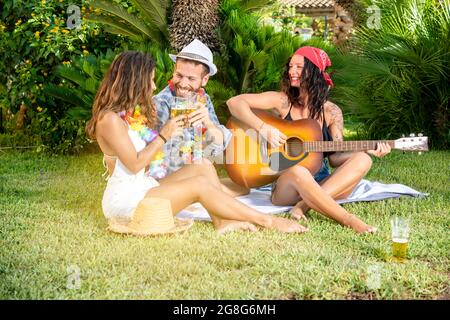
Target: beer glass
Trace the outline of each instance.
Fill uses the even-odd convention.
[[[392,247],[392,254],[395,260],[399,262],[405,262],[407,255],[409,235],[410,228],[409,227],[409,220],[404,217],[393,217],[391,220],[391,225]]]
[[[174,100],[175,100],[175,104],[171,107],[171,111],[170,114],[171,118],[181,115],[185,115],[184,123],[184,127],[187,127],[188,122],[187,115],[193,111],[197,109],[196,102],[196,95],[192,96],[186,97],[175,97]]]

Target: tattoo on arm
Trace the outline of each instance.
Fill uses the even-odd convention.
[[[284,109],[289,108],[289,103],[290,105],[288,97],[284,94],[283,93],[280,97],[281,103],[281,109]]]
[[[333,140],[338,141],[343,141],[343,117],[341,109],[336,105],[332,103],[329,108],[329,112],[330,120],[329,127],[333,129],[332,131],[333,139]]]

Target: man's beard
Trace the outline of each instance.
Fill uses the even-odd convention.
[[[181,89],[177,84],[174,84],[175,92],[177,96],[183,97],[187,97],[192,96],[196,93],[198,92],[198,91],[201,87],[196,88],[196,89],[192,87],[186,88]]]

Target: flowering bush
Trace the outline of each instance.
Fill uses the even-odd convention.
[[[98,54],[110,47],[114,47],[123,42],[122,37],[101,32],[101,27],[85,20],[84,15],[91,11],[88,0],[80,0],[69,3],[63,0],[42,0],[36,1],[12,0],[4,0],[0,5],[0,10],[2,17],[0,24],[0,84],[0,106],[7,121],[14,120],[18,124],[13,126],[3,125],[7,128],[14,128],[40,131],[33,134],[45,135],[48,128],[57,127],[56,122],[64,118],[67,109],[67,105],[56,100],[51,96],[44,94],[43,89],[47,84],[62,85],[65,81],[56,76],[55,69],[60,64],[70,65],[73,57],[87,56],[91,53]],[[36,118],[44,109],[49,123],[42,126],[31,126],[32,119]],[[16,114],[20,109],[19,116],[7,116]],[[20,116],[26,120],[17,121]]]

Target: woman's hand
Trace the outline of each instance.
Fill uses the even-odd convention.
[[[168,140],[173,136],[181,134],[185,119],[185,115],[179,115],[179,116],[169,119],[165,124],[160,131],[161,135]]]
[[[373,155],[379,158],[383,157],[391,151],[391,148],[389,144],[385,143],[377,143],[377,146],[375,150],[368,150],[367,153],[371,155]]]
[[[287,138],[287,136],[285,135],[280,131],[276,128],[266,123],[263,123],[259,130],[259,132],[264,139],[270,143],[272,148],[275,148],[285,143]]]

